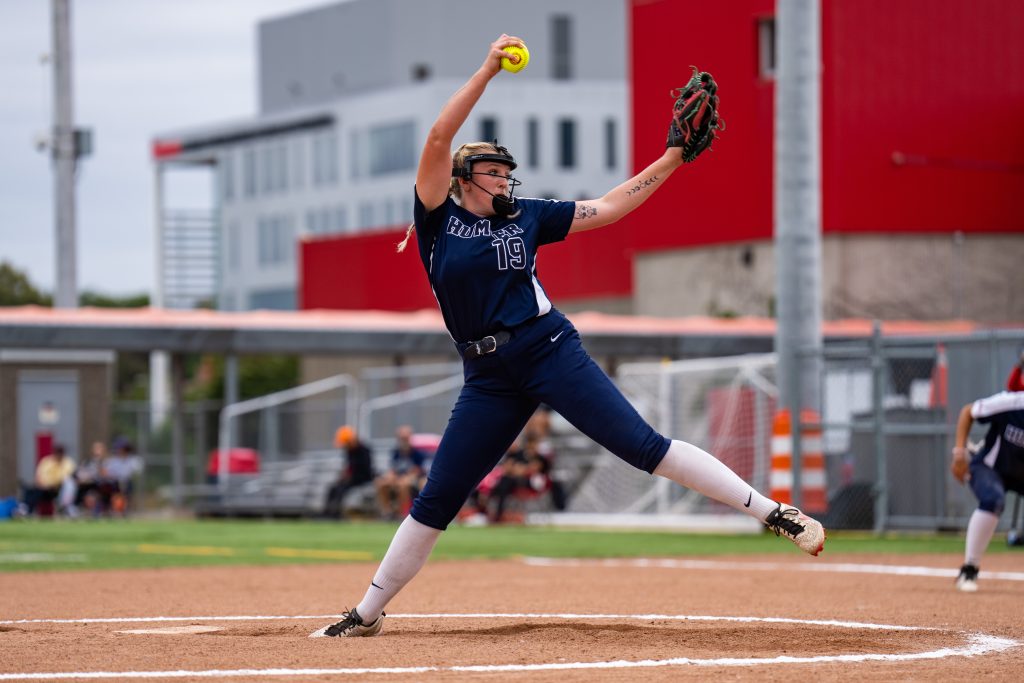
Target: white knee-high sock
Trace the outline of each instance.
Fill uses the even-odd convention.
[[[978,565],[993,536],[999,520],[997,515],[977,508],[970,518],[967,528],[965,548],[965,564]]]
[[[668,451],[653,473],[697,491],[706,496],[726,504],[759,520],[763,521],[778,506],[775,502],[759,493],[731,470],[712,455],[691,444],[673,439]]]
[[[441,532],[441,531],[417,522],[410,515],[402,523],[396,533],[363,599],[356,608],[364,623],[370,624],[377,619],[388,602],[415,576],[425,563]]]

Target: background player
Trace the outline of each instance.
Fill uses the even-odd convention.
[[[429,473],[426,485],[414,501],[410,515],[400,526],[362,601],[338,622],[319,631],[313,636],[373,636],[381,631],[385,606],[422,567],[441,533],[454,518],[470,493],[503,455],[540,403],[547,404],[595,441],[633,466],[669,479],[750,514],[813,555],[820,553],[826,537],[822,526],[793,507],[774,502],[754,490],[713,456],[690,444],[664,437],[647,424],[584,350],[577,330],[549,301],[538,279],[536,255],[540,246],[565,239],[568,234],[610,225],[638,207],[682,165],[685,152],[673,145],[641,173],[597,199],[574,202],[513,198],[515,161],[505,148],[489,143],[468,143],[451,152],[454,137],[499,69],[504,47],[522,44],[519,38],[503,35],[491,45],[483,64],[443,107],[426,140],[417,173],[414,202],[415,222],[400,248],[408,242],[414,227],[419,253],[449,331],[463,359],[465,381]],[[683,143],[684,136],[670,126],[669,145]],[[718,104],[711,90],[702,101],[705,106]]]
[[[964,562],[956,582],[956,587],[962,591],[972,592],[977,590],[977,580],[981,558],[990,542],[1004,508],[1007,488],[1024,495],[1024,392],[1003,392],[965,405],[959,414],[951,463],[952,474],[960,483],[968,483],[980,503],[972,514],[967,527]],[[974,420],[990,425],[983,444],[972,457],[968,458],[967,439]]]

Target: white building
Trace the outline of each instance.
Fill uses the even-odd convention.
[[[188,308],[203,300],[215,300],[222,310],[295,309],[298,280],[297,243],[303,235],[360,232],[403,225],[411,220],[415,169],[424,138],[442,105],[482,63],[487,45],[503,32],[523,38],[532,53],[529,67],[517,74],[498,75],[456,138],[457,142],[498,139],[519,161],[520,195],[572,199],[599,196],[628,177],[630,171],[626,49],[627,10],[625,0],[522,0],[514,4],[477,0],[352,0],[262,22],[259,27],[259,113],[251,119],[158,134],[152,147],[157,171],[158,284],[154,304]],[[206,218],[183,217],[164,204],[163,174],[179,164],[211,166],[217,174],[217,204]]]

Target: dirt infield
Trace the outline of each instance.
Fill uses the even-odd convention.
[[[392,604],[381,636],[364,640],[306,637],[360,597],[373,571],[373,564],[6,574],[0,577],[0,680],[30,680],[25,674],[111,672],[114,680],[162,679],[231,681],[444,680],[602,681],[733,680],[779,681],[808,680],[1019,680],[1024,654],[1024,574],[1024,555],[1001,554],[986,559],[978,594],[956,593],[950,575],[933,576],[920,568],[954,569],[961,559],[950,556],[835,556],[812,560],[797,556],[715,558],[710,564],[674,562],[675,566],[641,566],[634,561],[536,564],[523,561],[432,562]],[[188,633],[125,633],[186,628]],[[907,575],[895,574],[897,566],[916,567]],[[1015,573],[1002,579],[985,577],[998,571]],[[806,571],[807,566],[837,571]]]

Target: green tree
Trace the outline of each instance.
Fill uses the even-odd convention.
[[[41,305],[48,306],[52,304],[52,300],[50,296],[37,289],[32,283],[25,272],[18,269],[7,261],[0,261],[0,306]]]
[[[121,296],[108,295],[88,290],[84,290],[79,297],[79,304],[82,306],[105,308],[137,308],[149,306],[150,300],[149,295],[144,293]]]
[[[239,396],[242,400],[267,394],[296,386],[299,381],[299,360],[297,356],[285,355],[239,356]],[[199,358],[199,367],[192,371],[187,372],[187,376],[195,378],[187,397],[192,400],[224,400],[224,357],[219,355]]]

